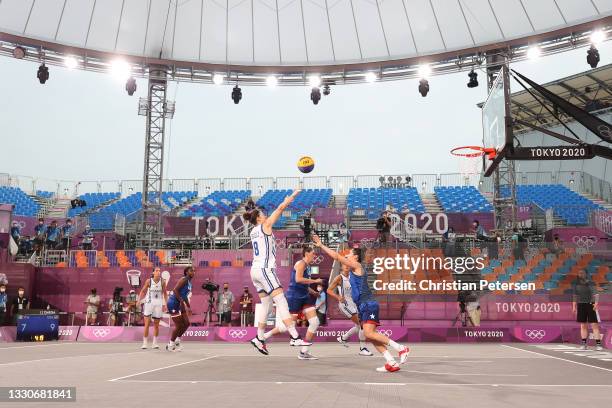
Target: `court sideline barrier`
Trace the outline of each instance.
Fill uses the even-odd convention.
[[[527,324],[521,325],[508,324],[488,327],[421,327],[417,328],[404,326],[380,326],[378,330],[394,340],[408,343],[429,342],[454,343],[508,343],[512,342],[527,343],[577,343],[580,339],[578,326],[542,325]],[[142,340],[143,327],[109,326],[60,326],[60,341],[97,342],[137,342]],[[206,342],[221,341],[235,343],[245,343],[255,336],[257,329],[253,327],[205,327],[193,326],[181,337],[185,341],[193,341]],[[317,332],[315,342],[336,342],[336,337],[345,333],[351,327],[347,325],[322,326]],[[16,326],[2,326],[0,330],[0,342],[15,342]],[[612,349],[612,326],[603,325],[601,330],[604,334],[603,343],[606,348]],[[168,340],[168,330],[162,328],[159,339],[161,343]],[[273,337],[272,341],[288,341],[287,334]],[[306,328],[298,328],[303,336]],[[358,340],[355,334],[351,341]],[[590,343],[595,343],[591,338]]]

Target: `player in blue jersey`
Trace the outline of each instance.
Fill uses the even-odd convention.
[[[184,276],[179,280],[168,298],[167,305],[167,309],[175,326],[168,344],[165,350],[172,351],[181,351],[180,337],[186,331],[190,324],[188,316],[192,313],[189,300],[192,288],[192,282],[195,272],[193,267],[189,266],[184,269]]]
[[[409,352],[409,348],[399,344],[380,333],[375,329],[379,324],[379,304],[374,298],[367,281],[367,271],[361,266],[362,258],[362,252],[357,248],[352,248],[348,255],[344,256],[323,245],[319,237],[313,234],[312,239],[315,245],[320,248],[328,255],[342,264],[348,266],[350,270],[350,281],[353,300],[357,306],[360,320],[366,339],[373,344],[376,349],[384,356],[386,363],[383,367],[377,368],[377,371],[382,372],[386,371],[391,372],[399,371],[400,366],[388,350],[389,346],[399,353],[400,365],[406,362]]]
[[[303,313],[309,324],[305,338],[306,344],[302,345],[298,358],[302,360],[317,360],[317,358],[310,354],[309,350],[311,343],[320,323],[315,307],[317,293],[309,285],[322,283],[322,279],[312,279],[310,265],[314,259],[315,253],[311,246],[304,246],[302,250],[302,259],[296,262],[290,276],[290,283],[286,295],[289,311],[296,322],[299,313]],[[287,329],[279,322],[278,326],[263,335],[265,340]]]

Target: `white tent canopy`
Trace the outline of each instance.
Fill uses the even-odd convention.
[[[612,14],[612,0],[0,0],[0,32],[63,46],[149,58],[186,62],[254,66],[298,66],[339,65],[405,59],[505,43],[518,38],[529,37],[594,21],[607,21]]]

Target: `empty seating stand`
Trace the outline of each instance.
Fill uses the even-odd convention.
[[[566,221],[567,225],[585,225],[589,223],[589,216],[592,211],[598,209],[605,209],[599,205],[562,185],[556,184],[550,184],[548,185],[518,185],[516,193],[517,195],[517,204],[525,206],[529,205],[533,203],[545,210],[552,208],[555,215]],[[502,194],[509,195],[509,190],[502,190]]]
[[[479,191],[473,186],[451,186],[447,187],[434,187],[434,191],[441,205],[445,212],[467,213],[484,212],[489,212],[493,211],[493,207]]]
[[[74,217],[87,211],[93,210],[100,206],[105,204],[120,197],[120,192],[108,192],[106,193],[86,193],[78,196],[78,199],[82,200],[87,204],[82,207],[70,208],[68,212],[68,217]]]
[[[295,221],[304,215],[305,212],[315,208],[323,208],[327,207],[332,196],[332,189],[304,189],[287,208],[289,216],[283,215],[274,226],[276,228],[281,228],[289,221]],[[268,214],[276,208],[283,201],[285,197],[291,194],[293,190],[285,189],[287,190],[269,190],[258,200],[257,205],[265,210]]]
[[[5,186],[0,188],[0,203],[7,204],[13,204],[15,207],[13,214],[23,216],[28,216],[32,217],[36,216],[39,210],[39,204],[35,201],[18,187],[9,187]]]
[[[180,212],[180,215],[185,217],[198,216],[208,217],[211,216],[225,216],[235,212],[251,195],[251,190],[237,190],[235,191],[216,191],[203,198],[198,202],[189,206],[190,207]]]
[[[413,187],[405,188],[354,188],[350,189],[347,201],[347,206],[351,214],[358,209],[366,210],[366,214],[369,219],[375,219],[379,217],[381,213],[390,203],[399,213],[406,205],[410,212],[421,213],[425,213],[425,208],[417,189]]]

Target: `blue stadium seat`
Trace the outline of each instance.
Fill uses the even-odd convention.
[[[186,209],[180,212],[180,216],[188,217],[197,216],[209,217],[210,216],[225,216],[230,214],[237,210],[251,195],[251,190],[237,190],[235,191],[216,191],[203,198],[198,202],[191,205]]]
[[[18,187],[4,187],[0,187],[0,203],[9,204],[14,204],[15,208],[13,214],[17,215],[35,217],[39,210],[39,204],[35,201]]]
[[[375,219],[379,217],[381,212],[390,204],[398,211],[402,211],[405,207],[411,212],[422,213],[426,211],[418,192],[413,186],[407,188],[354,188],[350,189],[347,199],[347,208],[351,214],[358,209],[366,210],[366,214],[369,219]]]
[[[445,212],[466,213],[489,212],[493,211],[493,207],[479,191],[474,186],[450,186],[448,187],[434,187],[434,191],[441,205]]]

